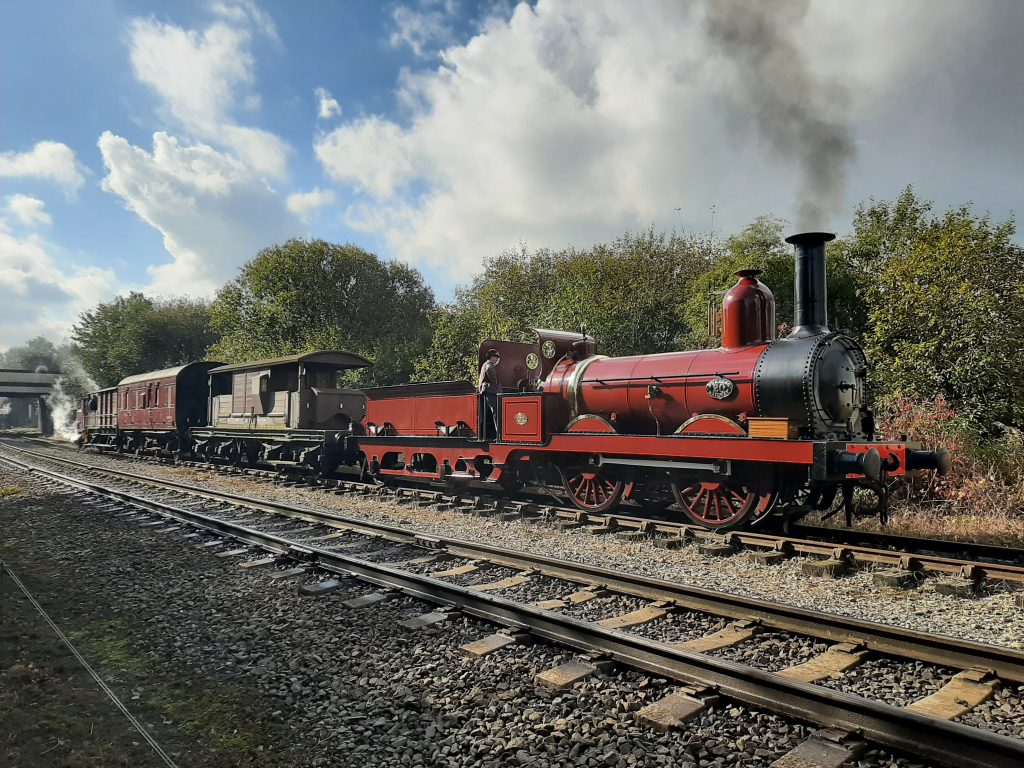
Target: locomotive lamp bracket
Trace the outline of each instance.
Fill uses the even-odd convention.
[[[717,475],[728,476],[732,474],[731,465],[731,460],[722,460],[702,462],[694,462],[652,459],[639,459],[599,456],[596,462],[597,466],[612,465],[638,466],[665,469],[690,470],[703,470]]]

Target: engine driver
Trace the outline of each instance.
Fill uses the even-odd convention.
[[[497,397],[501,392],[497,369],[500,362],[500,355],[496,349],[492,348],[487,351],[487,357],[481,367],[478,382],[478,391],[484,398],[486,405],[485,423],[486,439],[497,439]]]

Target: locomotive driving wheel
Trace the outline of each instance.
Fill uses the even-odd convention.
[[[672,490],[685,517],[696,524],[709,529],[722,531],[736,529],[751,521],[764,517],[773,505],[777,497],[775,491],[763,492],[748,487],[739,482],[714,480],[693,482],[689,484],[672,482]]]
[[[586,466],[558,468],[562,475],[565,492],[575,506],[587,512],[602,513],[615,509],[619,505],[625,486],[623,480],[606,467]]]

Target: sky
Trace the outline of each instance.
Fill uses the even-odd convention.
[[[776,214],[796,229],[847,230],[857,202],[893,198],[909,183],[941,209],[967,203],[1001,221],[1019,211],[1024,194],[1024,89],[1019,42],[1024,31],[1024,3],[999,0],[857,0],[705,0],[625,3],[618,0],[373,2],[369,0],[182,0],[171,4],[150,0],[0,1],[0,351],[40,334],[62,341],[81,311],[134,289],[158,296],[211,296],[262,248],[297,236],[351,243],[419,268],[441,301],[506,248],[584,247],[648,227],[702,234],[735,232],[760,214]]]

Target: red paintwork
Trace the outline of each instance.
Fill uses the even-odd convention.
[[[758,360],[767,345],[760,344],[730,350],[716,349],[614,358],[594,357],[577,363],[567,359],[557,365],[543,386],[545,392],[558,394],[573,405],[572,378],[576,366],[586,366],[578,378],[574,415],[587,413],[599,415],[614,423],[621,432],[670,435],[689,418],[701,414],[720,414],[736,419],[746,415],[755,415],[754,374]],[[708,396],[705,385],[718,375],[727,377],[736,386],[733,394],[723,401]],[[652,385],[661,390],[653,397],[647,396]]]
[[[568,433],[616,433],[614,426],[602,418],[594,415],[587,414],[576,419],[568,425],[564,431]]]
[[[896,469],[886,470],[886,474],[892,476],[906,474],[906,459],[907,445],[899,443],[851,443],[846,446],[846,450],[851,453],[864,453],[873,448],[877,450],[884,462],[891,457],[895,457],[898,462]],[[848,477],[857,477],[857,475],[851,475]]]
[[[439,470],[433,477],[441,479],[441,469],[446,459],[453,468],[462,460],[471,464],[476,457],[489,457],[498,468],[490,478],[499,479],[501,464],[533,454],[550,453],[574,453],[582,455],[633,456],[663,459],[695,459],[767,462],[810,466],[813,462],[813,441],[764,441],[741,438],[687,437],[662,437],[588,433],[552,435],[547,443],[542,445],[513,445],[502,443],[473,443],[453,439],[450,444],[410,445],[403,442],[389,442],[387,437],[361,439],[361,448],[368,459],[380,459],[387,453],[403,453],[407,456],[419,452],[432,454],[437,460]],[[401,470],[381,470],[385,474],[425,477],[424,473]]]
[[[758,280],[759,270],[743,270],[735,274],[741,279],[724,295],[722,309],[722,347],[733,349],[753,344],[760,344],[775,338],[775,303],[773,294],[765,285]]]
[[[501,421],[502,439],[506,441],[540,443],[545,439],[543,419],[543,396],[539,394],[527,395],[505,396],[500,398],[502,414]]]
[[[117,417],[118,427],[123,430],[170,431],[177,429],[175,409],[177,376],[150,379],[119,386],[117,391],[118,412]]]
[[[690,421],[680,428],[679,434],[694,435],[724,435],[746,437],[746,432],[741,425],[725,417],[703,416]]]
[[[368,392],[366,424],[370,433],[387,425],[398,435],[419,436],[435,436],[448,434],[462,423],[475,436],[478,426],[478,411],[479,395],[475,394],[392,397],[384,399],[374,399]]]

